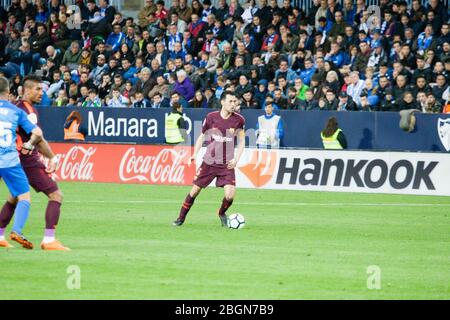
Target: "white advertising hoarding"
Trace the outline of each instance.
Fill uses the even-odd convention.
[[[246,149],[244,155],[241,159],[236,170],[237,187],[252,188],[321,191],[348,192],[386,193],[450,196],[450,155],[438,153],[386,152],[379,152],[332,150],[268,150]]]

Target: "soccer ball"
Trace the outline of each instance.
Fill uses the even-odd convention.
[[[245,225],[245,221],[244,216],[238,213],[232,213],[228,218],[228,227],[232,229],[240,229],[244,227]]]

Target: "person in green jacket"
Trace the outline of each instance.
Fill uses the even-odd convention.
[[[186,122],[184,121],[182,111],[183,107],[178,103],[174,103],[172,107],[172,112],[166,117],[165,124],[165,138],[167,144],[175,145],[187,141]]]
[[[340,128],[338,127],[338,123],[336,117],[330,117],[328,120],[324,130],[321,132],[321,136],[324,148],[325,149],[335,150],[338,149],[347,149],[347,142],[344,134]]]

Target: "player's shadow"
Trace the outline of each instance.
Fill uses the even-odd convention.
[[[372,149],[373,147],[373,136],[372,131],[367,128],[366,127],[363,131],[363,136],[360,141],[358,147],[358,149]]]

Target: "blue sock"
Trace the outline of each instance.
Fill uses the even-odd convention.
[[[25,200],[20,200],[17,204],[14,215],[15,215],[14,223],[12,229],[12,231],[14,231],[22,235],[22,231],[28,218],[30,209],[30,202]]]

